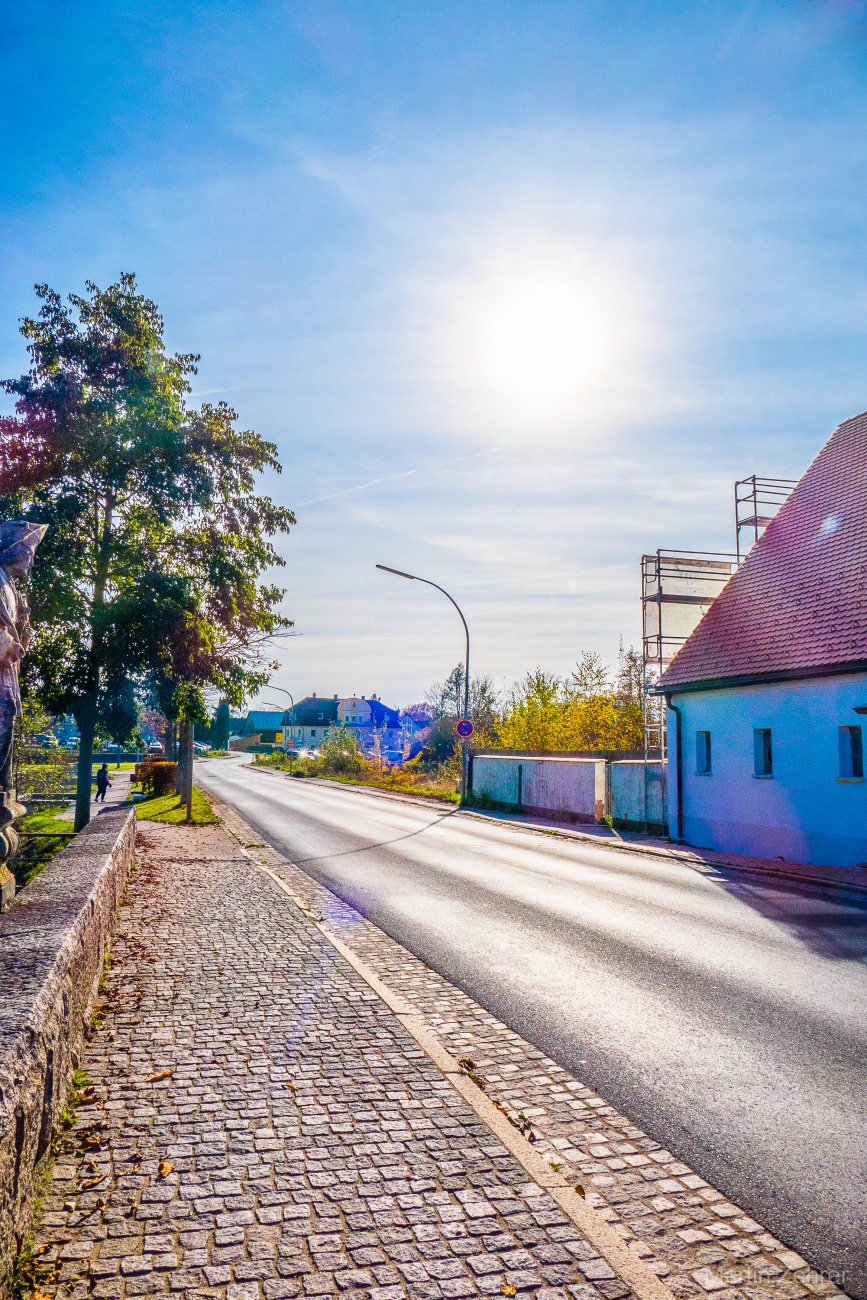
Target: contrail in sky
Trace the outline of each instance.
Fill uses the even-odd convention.
[[[380,477],[374,480],[314,499],[310,499],[299,503],[299,508],[327,501],[366,489],[382,483],[408,477],[424,470],[429,470],[495,453],[502,449],[501,445],[479,452],[448,459],[429,466],[419,467],[399,473]]]

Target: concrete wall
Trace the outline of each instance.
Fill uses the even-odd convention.
[[[867,706],[867,674],[854,674],[813,680],[674,694],[673,701],[682,712],[684,839],[692,845],[749,855],[823,865],[850,866],[867,861],[867,789],[865,782],[839,779],[838,727],[862,724],[867,742],[867,716],[854,713],[855,706]],[[772,729],[773,776],[754,777],[753,731],[757,728]],[[676,827],[675,713],[669,709],[669,812],[672,835]],[[695,735],[698,730],[711,731],[712,770],[709,776],[696,774]]]
[[[640,760],[612,760],[610,768],[610,813],[615,823],[642,828],[645,823],[654,828],[662,829],[666,826],[667,816],[664,797],[664,778],[663,765],[660,761],[646,763]]]
[[[78,1066],[102,967],[103,958],[133,855],[136,821],[133,812],[119,809],[102,813],[17,896],[11,909],[0,917],[0,1259],[0,1290],[30,1223],[36,1189],[50,1149],[52,1135],[68,1097],[73,1069]]]
[[[476,755],[473,759],[473,794],[485,796],[500,805],[508,807],[522,806],[526,813],[572,822],[592,822],[602,819],[606,809],[606,761],[601,759],[555,757],[545,758],[510,755]]]

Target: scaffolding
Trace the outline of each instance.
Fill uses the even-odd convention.
[[[734,491],[736,535],[736,561],[740,563],[796,485],[797,480],[774,478],[764,478],[753,475],[735,483]],[[747,534],[742,546],[742,533],[745,529]]]
[[[737,567],[735,555],[728,553],[658,550],[655,554],[641,556],[642,595],[642,665],[645,791],[644,798],[646,824],[649,797],[650,763],[664,764],[667,757],[665,700],[655,690],[663,673]]]

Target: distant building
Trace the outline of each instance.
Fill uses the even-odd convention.
[[[365,754],[371,756],[377,752],[391,761],[399,761],[402,757],[407,728],[413,725],[403,723],[400,712],[385,705],[376,697],[320,697],[314,694],[299,701],[286,715],[286,745],[299,749],[316,749],[338,728],[344,728],[356,735]]]
[[[867,416],[866,412],[841,424],[661,677],[660,689],[667,700],[670,743],[668,771],[670,831],[694,845],[762,857],[841,866],[867,865],[867,789],[865,785],[863,728],[867,723]]]
[[[230,748],[237,750],[247,750],[256,745],[283,745],[285,712],[275,711],[254,710],[249,712],[237,732],[230,723]]]

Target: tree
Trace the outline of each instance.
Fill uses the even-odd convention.
[[[211,728],[211,742],[216,749],[228,750],[229,746],[230,722],[230,714],[229,705],[225,700],[221,700],[215,712]]]
[[[49,526],[32,581],[31,604],[37,640],[25,664],[27,684],[52,712],[74,714],[80,734],[76,828],[89,820],[92,746],[96,727],[131,726],[132,702],[144,697],[169,718],[205,718],[203,690],[211,686],[236,705],[268,679],[263,647],[289,622],[274,609],[283,592],[259,581],[264,569],[283,563],[271,540],[295,521],[291,512],[254,493],[254,475],[265,469],[280,470],[274,445],[236,426],[237,414],[224,403],[188,408],[186,399],[198,356],[165,353],[162,320],[154,303],[139,293],[132,274],[103,290],[88,282],[86,296],[70,295],[67,306],[46,284],[35,287],[42,304],[38,317],[21,322],[32,364],[27,374],[2,384],[16,399],[16,415],[0,420],[0,509]]]
[[[596,651],[581,653],[570,677],[565,681],[538,668],[515,685],[498,726],[498,744],[504,748],[548,751],[593,750],[623,751],[640,749],[643,743],[641,659],[633,649],[625,650],[621,642],[613,678]]]

